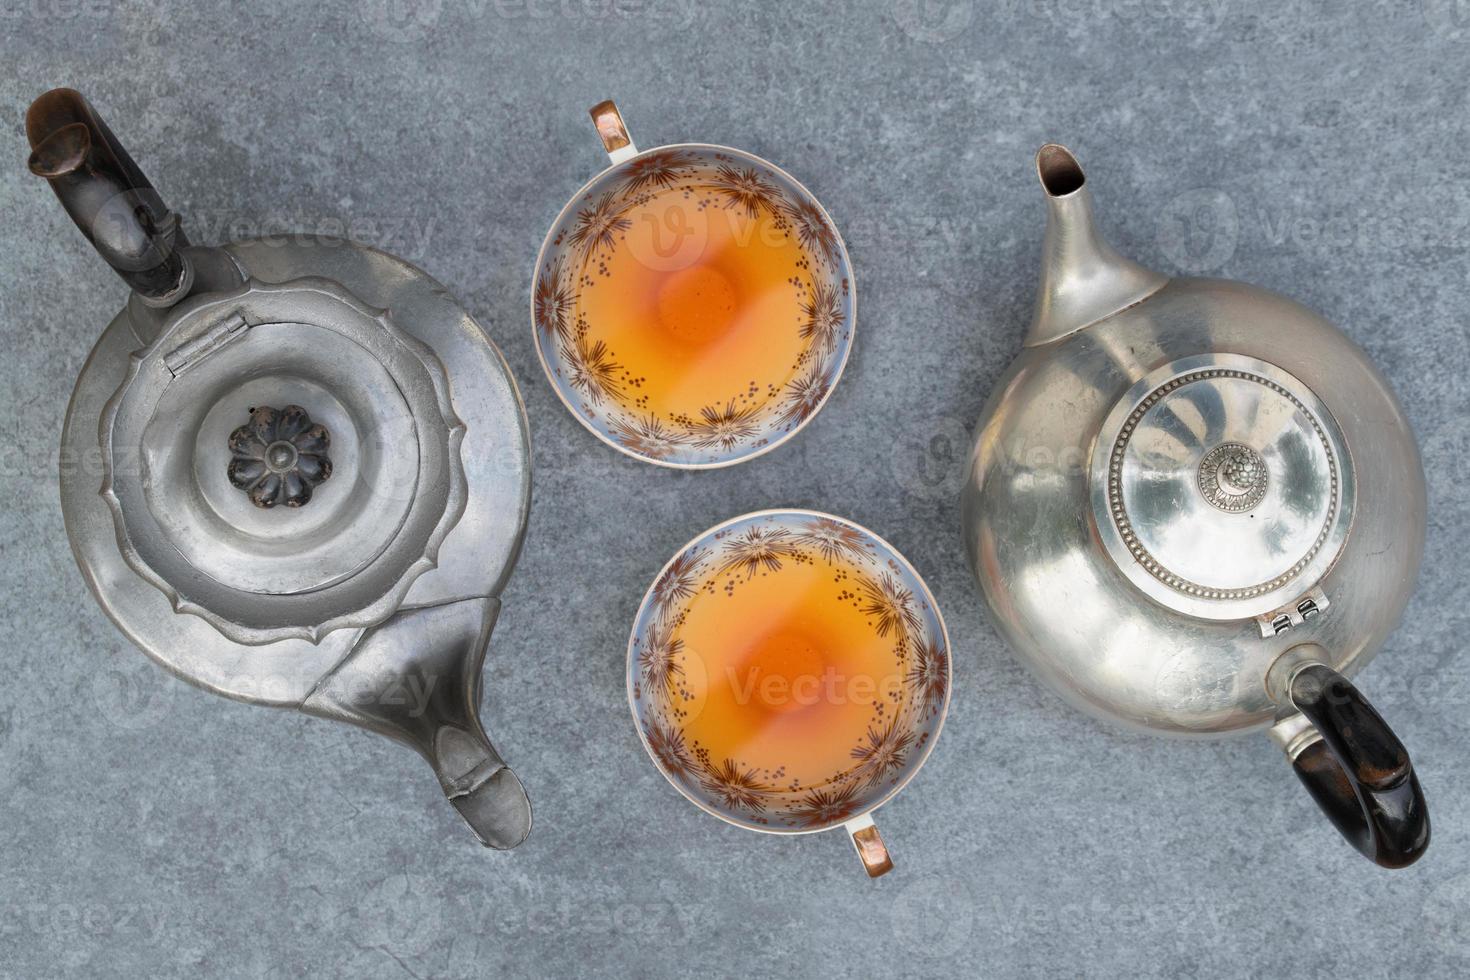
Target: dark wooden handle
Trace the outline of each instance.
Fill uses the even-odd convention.
[[[33,103],[26,114],[26,129],[32,151],[27,165],[34,174],[46,178],[76,224],[112,268],[137,292],[149,299],[162,299],[178,292],[185,283],[187,267],[179,250],[188,244],[176,216],[166,206],[145,176],[80,93],[65,88],[48,91]]]
[[[1291,679],[1289,698],[1322,736],[1293,758],[1293,767],[1305,787],[1341,834],[1367,857],[1383,867],[1400,868],[1413,863],[1423,854],[1430,840],[1430,824],[1426,803],[1407,750],[1373,707],[1353,685],[1330,667],[1314,663],[1301,668]]]

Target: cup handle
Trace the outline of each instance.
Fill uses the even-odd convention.
[[[633,142],[619,110],[612,100],[605,100],[592,108],[589,113],[612,163],[616,165],[637,155],[639,151]]]
[[[870,878],[877,878],[892,870],[894,864],[871,816],[866,814],[847,822],[843,827],[849,834],[858,855]]]
[[[1429,843],[1430,827],[1426,804],[1408,752],[1381,716],[1353,685],[1324,663],[1306,659],[1291,666],[1286,686],[1286,700],[1299,714],[1278,724],[1278,739],[1286,738],[1283,747],[1300,781],[1341,834],[1364,856],[1386,868],[1403,868],[1419,858]]]

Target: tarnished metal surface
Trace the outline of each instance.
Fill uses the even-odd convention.
[[[388,312],[366,307],[331,280],[305,275],[278,285],[248,281],[234,290],[193,297],[172,313],[163,331],[146,350],[130,353],[128,377],[104,407],[101,423],[104,496],[117,521],[117,542],[132,569],[166,593],[176,610],[202,616],[228,637],[252,645],[297,635],[314,641],[334,629],[372,625],[393,613],[415,578],[434,564],[441,543],[462,516],[467,492],[459,451],[465,428],[455,416],[444,371],[434,351],[397,328]],[[220,431],[259,405],[274,401],[302,401],[330,420],[344,472],[310,511],[261,513],[223,483]],[[199,337],[214,337],[221,323],[244,323],[228,339],[197,346]],[[170,354],[185,347],[191,355],[170,361]]]
[[[481,329],[437,283],[406,263],[375,250],[324,239],[240,242],[227,248],[248,285],[190,299],[175,313],[137,316],[135,303],[108,326],[79,377],[62,435],[65,458],[122,460],[130,447],[96,445],[106,412],[127,404],[121,388],[133,373],[154,363],[156,393],[181,378],[193,385],[160,413],[152,401],[129,432],[137,436],[136,505],[113,521],[104,489],[120,485],[106,473],[78,466],[62,473],[62,504],[75,555],[100,604],[129,638],[158,662],[189,682],[238,700],[288,707],[348,720],[410,743],[433,763],[450,798],[486,846],[513,847],[530,831],[530,813],[524,792],[479,728],[477,677],[503,588],[522,542],[529,505],[529,439],[519,396],[502,358]],[[219,452],[244,403],[273,399],[311,403],[331,424],[340,472],[312,508],[259,510],[229,484]],[[258,361],[213,375],[197,359],[244,351],[244,342],[205,328],[215,339],[180,355],[171,337],[208,308],[253,309],[266,297],[280,309],[260,317]],[[375,703],[374,693],[412,677],[445,685],[423,714],[372,716],[341,692]],[[416,409],[392,366],[390,314],[419,363],[426,403]],[[355,343],[330,349],[300,347],[303,336],[319,330],[331,309],[358,333]],[[159,569],[131,548],[134,523],[145,518],[158,527],[155,555],[193,562]],[[422,531],[400,560],[384,559],[423,506]],[[423,405],[442,414],[438,457],[430,450]],[[375,584],[360,572],[387,560],[386,572]],[[447,615],[460,624],[469,615],[474,629],[436,625]],[[333,588],[349,590],[333,613]],[[281,606],[294,599],[303,604],[294,617]],[[132,358],[147,337],[150,354]]]

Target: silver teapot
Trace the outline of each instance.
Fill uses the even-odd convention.
[[[514,848],[531,830],[531,809],[523,787],[489,741],[479,717],[482,663],[528,516],[530,480],[527,421],[509,368],[482,329],[442,286],[398,257],[324,236],[245,240],[218,247],[191,246],[179,222],[81,94],[60,88],[38,98],[26,115],[31,171],[47,179],[82,232],[132,289],[125,307],[101,334],[76,383],[62,434],[61,503],[75,557],[98,602],[125,635],[158,663],[189,682],[227,697],[349,722],[408,744],[430,763],[446,796],[486,847]]]
[[[979,421],[962,503],[966,550],[995,625],[1033,672],[1075,706],[1101,719],[1152,732],[1209,737],[1267,728],[1325,814],[1360,852],[1387,868],[1409,865],[1423,853],[1431,834],[1425,802],[1408,752],[1348,679],[1371,659],[1403,614],[1422,558],[1427,499],[1418,449],[1398,401],[1363,352],[1323,318],[1277,294],[1231,281],[1164,277],[1118,255],[1099,234],[1082,168],[1067,149],[1048,144],[1035,160],[1049,209],[1038,301],[1022,353],[998,384]]]

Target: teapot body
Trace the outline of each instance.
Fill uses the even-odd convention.
[[[965,547],[994,622],[1023,662],[1071,704],[1099,718],[1140,730],[1209,737],[1271,726],[1283,713],[1280,692],[1269,691],[1269,670],[1287,650],[1307,642],[1320,646],[1327,664],[1349,677],[1369,661],[1399,620],[1413,588],[1425,541],[1425,486],[1417,447],[1398,401],[1366,355],[1331,324],[1288,298],[1236,282],[1175,278],[1131,306],[1050,342],[1027,347],[998,384],[979,422],[962,501]],[[1093,466],[1108,418],[1133,387],[1160,367],[1223,354],[1275,367],[1315,394],[1339,427],[1356,493],[1350,528],[1325,576],[1295,586],[1301,595],[1318,590],[1330,600],[1321,613],[1268,632],[1257,614],[1225,619],[1188,615],[1144,593],[1106,549],[1093,498],[1105,476]]]
[[[417,750],[432,766],[446,796],[486,847],[511,848],[526,838],[532,821],[525,792],[490,742],[480,722],[481,670],[501,599],[525,534],[530,498],[529,434],[518,391],[500,352],[445,288],[409,263],[374,249],[326,237],[243,240],[217,249],[189,249],[194,293],[173,307],[159,308],[134,295],[98,340],[77,381],[62,432],[61,504],[74,555],[98,603],[133,644],[172,673],[206,690],[245,702],[289,708],[374,730]],[[384,467],[423,463],[432,447],[385,423],[389,416],[373,409],[402,394],[373,387],[390,383],[375,371],[300,352],[253,339],[265,357],[252,365],[228,362],[216,386],[195,385],[201,404],[161,415],[119,443],[125,392],[192,316],[227,322],[218,314],[266,295],[304,321],[312,299],[326,296],[380,313],[386,338],[388,317],[436,373],[454,454],[403,482],[383,478]],[[313,413],[333,405],[337,470],[304,506],[258,511],[224,479],[229,453],[222,431],[210,431],[209,418],[219,413],[233,426],[279,388],[280,399],[308,402]],[[403,539],[391,522],[409,525],[413,508],[435,485],[444,486],[443,514],[431,514],[430,551],[407,557],[384,577],[369,574],[395,546],[375,543],[336,586],[353,593],[335,624],[288,627],[271,619],[286,590],[259,596],[244,591],[244,605],[211,607],[199,599],[229,573],[230,546],[252,559],[276,553],[280,583],[340,566],[344,538]],[[134,539],[139,513],[152,509],[168,542],[201,538],[198,573],[160,573],[141,558]],[[128,485],[138,485],[144,505],[128,515],[121,505]],[[283,337],[319,335],[304,323],[278,325]],[[174,383],[184,383],[187,369],[165,357]],[[373,347],[379,340],[371,317],[362,341]],[[362,460],[372,450],[385,459],[375,472]]]
[[[239,280],[266,286],[316,280],[334,284],[369,307],[392,311],[393,321],[430,351],[453,390],[453,414],[465,430],[458,451],[468,470],[462,512],[401,598],[375,619],[382,620],[399,606],[431,606],[460,599],[498,596],[510,576],[524,535],[529,508],[529,436],[518,394],[505,362],[481,329],[439,283],[403,260],[369,247],[319,236],[239,241],[208,252],[233,266]],[[135,573],[121,550],[114,516],[99,489],[99,432],[110,401],[127,378],[136,354],[181,315],[181,309],[156,310],[138,302],[136,293],[97,341],[76,383],[63,428],[61,486],[63,513],[75,556],[102,607],[135,644],[174,673],[208,690],[253,703],[298,707],[320,679],[361,639],[362,628],[348,628],[261,642],[259,637],[234,637],[157,584]],[[297,513],[285,512],[270,517],[288,528]],[[119,461],[138,456],[138,450],[118,446]],[[222,473],[228,457],[222,443],[217,461]],[[165,473],[150,471],[148,482],[157,484]],[[312,502],[298,512],[307,517],[319,502]],[[282,563],[301,560],[287,550]],[[359,380],[343,376],[343,387]]]
[[[184,680],[224,696],[344,721],[407,744],[431,765],[447,799],[486,847],[515,848],[531,831],[531,809],[525,790],[489,740],[480,719],[481,671],[506,581],[519,552],[529,511],[530,467],[528,424],[512,375],[488,336],[444,287],[408,263],[371,248],[320,236],[278,237],[210,247],[192,246],[182,224],[85,98],[72,89],[53,89],[36,100],[26,114],[30,171],[46,180],[85,238],[131,289],[125,308],[103,331],[78,378],[63,426],[60,483],[63,516],[77,563],[102,609],[141,650]]]
[[[1116,253],[1099,231],[1082,167],[1067,148],[1049,143],[1036,154],[1037,174],[1049,205],[1038,298],[1023,352],[998,384],[979,422],[961,502],[965,549],[993,620],[1021,660],[1067,701],[1096,717],[1142,731],[1207,738],[1267,727],[1309,795],[1349,843],[1380,867],[1403,868],[1424,854],[1431,836],[1427,807],[1408,750],[1349,678],[1371,659],[1400,618],[1412,591],[1424,548],[1426,495],[1417,445],[1397,399],[1362,350],[1323,318],[1279,295],[1243,284],[1209,279],[1168,279]]]

